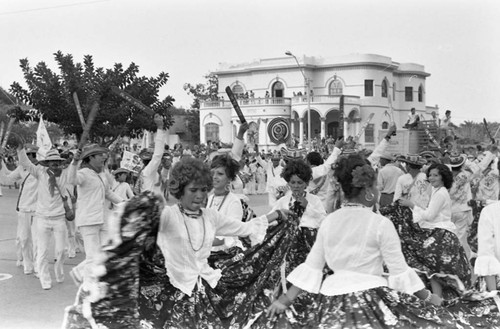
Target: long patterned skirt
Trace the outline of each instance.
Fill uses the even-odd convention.
[[[460,295],[471,287],[471,267],[464,250],[456,234],[447,230],[438,228],[434,229],[424,229],[412,221],[412,211],[407,207],[396,204],[380,208],[380,213],[390,219],[394,224],[400,237],[403,254],[409,266],[415,269],[419,274],[424,282],[430,288],[429,278],[433,278],[440,282],[443,287],[443,292],[445,297],[455,297]]]
[[[336,296],[320,296],[310,305],[311,313],[307,328],[327,328],[338,329],[343,328],[347,329],[356,328],[462,328],[471,328],[462,322],[458,324],[451,313],[444,308],[427,303],[414,296],[399,292],[386,287],[379,287],[362,291]]]
[[[139,301],[141,318],[153,328],[243,328],[248,322],[254,322],[253,328],[275,326],[265,317],[265,312],[272,300],[275,288],[280,286],[283,270],[287,273],[304,260],[314,241],[317,231],[298,227],[295,221],[284,221],[269,230],[263,243],[243,251],[237,247],[213,253],[209,259],[210,266],[221,269],[223,274],[215,288],[211,288],[205,281],[201,280],[192,296],[187,296],[170,284],[169,280],[164,271],[163,259],[157,247],[146,252],[141,267],[141,285]],[[306,309],[315,295],[305,294],[295,304],[298,319],[305,319]],[[282,268],[285,261],[287,265]]]

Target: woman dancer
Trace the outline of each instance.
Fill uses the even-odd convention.
[[[386,218],[371,211],[378,198],[376,175],[372,167],[358,153],[340,159],[334,173],[341,185],[347,201],[342,208],[328,215],[319,230],[316,241],[305,262],[295,269],[286,279],[294,285],[268,308],[268,316],[272,317],[283,312],[294,303],[297,296],[302,289],[314,293],[320,293],[320,297],[311,305],[310,317],[307,325],[312,328],[439,328],[443,327],[456,328],[456,324],[450,314],[444,309],[433,304],[440,305],[441,298],[427,290],[415,271],[407,265],[401,252],[400,242],[394,225]],[[323,269],[325,264],[335,272],[323,281]],[[383,276],[383,263],[388,267],[389,277]]]
[[[211,171],[213,179],[213,193],[208,197],[207,208],[214,209],[234,221],[240,221],[248,219],[243,217],[244,215],[242,204],[243,201],[236,195],[230,189],[231,182],[235,180],[240,167],[238,162],[234,160],[231,156],[227,154],[215,156],[211,163]],[[243,245],[237,237],[215,237],[213,251],[225,250],[236,246],[243,249]]]
[[[451,201],[448,191],[453,183],[453,176],[449,168],[442,164],[433,164],[428,168],[427,177],[433,189],[428,207],[424,208],[407,199],[399,200],[401,206],[409,207],[412,211],[413,222],[419,226],[410,234],[402,236],[403,244],[413,245],[417,250],[406,255],[408,264],[426,276],[430,283],[433,292],[441,297],[443,296],[443,284],[453,288],[459,295],[471,286],[471,274],[470,265],[465,251],[456,234],[456,227],[451,221]]]
[[[269,223],[284,215],[278,211],[255,218],[249,222],[237,221],[221,214],[215,210],[202,207],[212,186],[212,177],[207,165],[195,158],[182,158],[172,169],[169,185],[170,193],[179,200],[178,204],[164,208],[161,216],[157,243],[164,257],[159,256],[152,245],[146,250],[141,277],[140,312],[144,322],[155,328],[187,328],[208,327],[217,328],[222,326],[224,321],[238,324],[240,317],[246,318],[248,310],[246,306],[255,296],[248,291],[242,280],[226,267],[222,270],[211,267],[208,262],[212,246],[216,236],[248,236],[254,245],[263,240]],[[252,277],[254,267],[239,267],[238,274]],[[164,261],[164,267],[157,266]],[[230,262],[237,263],[237,259]]]

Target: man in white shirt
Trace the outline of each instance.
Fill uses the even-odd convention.
[[[426,174],[421,171],[422,167],[427,163],[424,159],[418,155],[410,155],[410,154],[405,157],[400,158],[399,161],[405,162],[408,173],[400,176],[397,181],[393,200],[396,201],[402,198],[410,199],[413,203],[421,208],[427,208],[430,199],[431,187],[427,179]]]
[[[263,160],[261,156],[257,154],[256,159],[257,161],[266,171],[267,180],[266,185],[266,190],[268,193],[268,205],[273,206],[277,199],[277,191],[281,189],[285,189],[288,183],[281,177],[281,173],[284,168],[280,165],[281,157],[279,153],[273,153],[270,158],[270,160]]]
[[[415,108],[411,108],[410,113],[408,116],[408,120],[404,127],[405,128],[409,129],[413,129],[417,127],[420,120],[420,118],[418,114],[416,114],[416,112]]]
[[[106,204],[105,199],[107,199],[113,203],[119,203],[125,200],[111,191],[108,181],[103,173],[104,165],[107,158],[107,149],[96,144],[92,144],[87,146],[81,151],[76,152],[73,163],[69,166],[70,174],[70,183],[77,186],[78,195],[76,207],[76,212],[75,223],[79,230],[82,236],[86,255],[86,259],[71,271],[73,279],[79,281],[81,275],[86,264],[94,258],[101,249],[101,246],[106,243],[108,238],[106,228],[105,208]],[[83,161],[80,167],[80,157]]]
[[[0,165],[0,172],[2,176],[2,183],[10,185],[17,181],[21,181],[20,190],[16,205],[16,209],[18,213],[16,244],[18,251],[22,256],[22,264],[24,268],[24,273],[27,274],[37,273],[36,262],[36,223],[34,220],[37,200],[38,186],[38,182],[36,178],[28,172],[29,171],[20,165],[10,173],[1,160]],[[27,156],[31,162],[35,165],[37,164],[36,154],[38,147],[27,143],[25,146]]]
[[[140,188],[135,192],[140,193],[146,191],[150,191],[162,196],[164,200],[164,196],[160,182],[160,174],[157,172],[162,161],[167,133],[164,129],[164,124],[163,119],[160,115],[156,114],[154,118],[154,121],[157,127],[154,144],[154,149],[153,154],[146,152],[141,155],[145,166],[141,171],[138,179],[140,183]]]
[[[32,175],[38,180],[37,199],[35,214],[37,225],[37,265],[39,272],[39,277],[43,290],[51,289],[52,282],[49,270],[49,254],[48,249],[53,235],[55,242],[55,255],[56,261],[54,267],[56,281],[60,283],[64,282],[64,270],[63,266],[67,251],[66,244],[68,234],[66,224],[65,211],[62,198],[69,182],[69,169],[63,169],[65,159],[61,158],[58,151],[54,149],[48,151],[44,160],[40,161],[40,165],[34,165],[26,154],[22,143],[18,143],[18,156],[20,165],[24,167]]]
[[[399,167],[394,164],[394,157],[388,153],[384,153],[380,158],[379,162],[381,166],[377,178],[377,182],[378,188],[380,192],[380,198],[379,203],[380,207],[382,207],[391,204],[393,201],[396,185],[398,178],[404,174],[404,173]]]

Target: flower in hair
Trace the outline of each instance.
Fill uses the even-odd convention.
[[[372,186],[375,178],[375,173],[373,169],[370,165],[366,164],[365,165],[356,167],[352,172],[352,185],[359,188],[364,188]]]
[[[168,187],[171,193],[175,194],[176,193],[180,190],[179,189],[180,184],[178,180],[173,178],[171,178],[168,183]]]

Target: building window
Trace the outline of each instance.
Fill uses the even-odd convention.
[[[412,102],[413,100],[413,87],[405,87],[405,101],[408,102]]]
[[[368,124],[365,130],[365,143],[373,143],[375,142],[374,137],[374,124]]]
[[[365,96],[373,96],[373,80],[365,80],[364,85],[365,83]]]
[[[215,123],[209,123],[205,125],[205,140],[208,141],[213,141],[211,142],[219,141],[219,125]]]
[[[233,94],[237,97],[243,96],[244,94],[244,90],[242,86],[238,84],[237,84],[232,87]]]
[[[388,87],[387,80],[384,79],[382,82],[381,87],[381,97],[386,98],[388,97]]]
[[[279,81],[278,81],[274,83],[272,87],[272,97],[284,97],[284,88],[283,84]]]
[[[383,122],[382,123],[382,129],[388,129],[389,127],[389,123],[385,121]]]
[[[396,83],[393,83],[393,89],[392,96],[394,102],[396,99]]]
[[[423,88],[421,84],[418,89],[418,102],[423,102]]]
[[[342,84],[339,80],[335,80],[330,83],[329,91],[329,95],[342,95],[343,93],[343,88]]]

